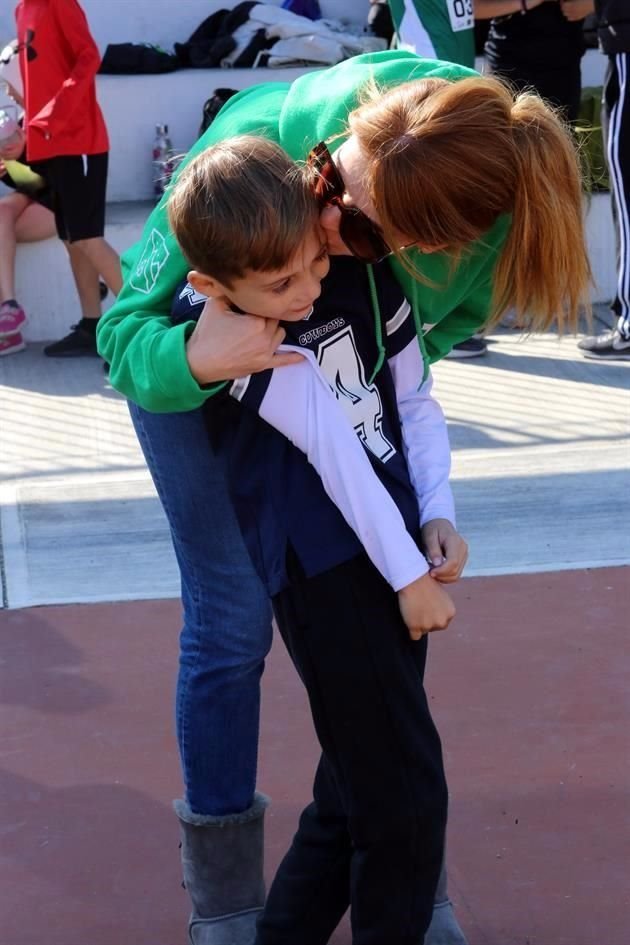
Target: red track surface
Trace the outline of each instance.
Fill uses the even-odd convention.
[[[630,941],[629,867],[630,833],[630,684],[628,568],[466,580],[456,591],[459,618],[449,631],[432,640],[428,687],[444,743],[451,790],[450,851],[451,891],[471,945],[627,945]],[[171,720],[179,606],[172,601],[0,611],[1,649],[3,658],[0,799],[2,808],[0,944],[8,945],[184,945],[187,900],[179,885],[177,826],[169,801],[181,791]],[[280,644],[275,646],[266,673],[260,788],[273,796],[267,839],[269,875],[289,842],[300,808],[307,800],[316,751],[304,696]],[[334,945],[350,945],[346,925],[335,936]]]

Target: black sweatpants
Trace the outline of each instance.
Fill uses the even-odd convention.
[[[541,97],[563,111],[566,120],[572,123],[577,121],[579,114],[581,94],[581,57],[577,56],[573,62],[565,62],[559,67],[545,67],[534,65],[523,67],[506,63],[498,63],[492,66],[492,72],[507,80],[519,91],[528,91],[533,88]]]
[[[610,56],[604,89],[604,108],[603,112],[607,157],[612,188],[613,202],[617,240],[617,292],[611,307],[619,319],[618,328],[624,338],[630,339],[630,53],[620,53]]]
[[[313,802],[302,813],[297,834],[274,879],[258,928],[257,945],[325,945],[350,903],[353,945],[421,945],[432,914],[434,895],[442,862],[447,809],[447,792],[439,739],[422,685],[428,641],[412,641],[398,611],[397,597],[364,554],[310,580],[294,573],[292,586],[273,600],[280,633],[307,690],[322,754],[315,778]]]

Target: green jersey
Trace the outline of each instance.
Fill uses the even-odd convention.
[[[189,411],[202,405],[219,387],[201,387],[190,374],[184,346],[195,325],[193,321],[173,327],[169,316],[174,292],[189,268],[168,225],[165,196],[148,218],[140,241],[122,257],[124,285],[113,307],[99,320],[98,350],[110,365],[110,380],[113,386],[142,407],[155,412]],[[398,50],[358,56],[324,71],[307,73],[291,83],[271,82],[245,89],[229,100],[203,136],[194,145],[182,166],[198,153],[221,140],[241,134],[263,135],[279,143],[292,158],[303,160],[315,144],[343,132],[349,112],[358,104],[363,87],[372,79],[384,88],[433,75],[455,80],[471,74],[469,69],[443,62],[424,60],[406,51]],[[436,360],[481,327],[489,315],[494,267],[509,228],[509,218],[503,217],[469,250],[454,270],[452,258],[442,252],[424,256],[414,252],[414,263],[424,279],[417,281],[394,259],[391,265],[413,309],[416,326],[422,334],[428,359]]]
[[[388,0],[398,40],[398,48],[416,52],[420,56],[445,60],[473,68],[475,58],[474,23],[473,0]]]

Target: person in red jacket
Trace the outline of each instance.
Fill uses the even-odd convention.
[[[83,316],[66,337],[44,349],[47,356],[66,357],[96,354],[95,332],[100,310],[98,279],[99,273],[113,294],[118,294],[122,283],[119,256],[104,238],[105,197],[109,143],[106,126],[96,98],[95,76],[100,65],[100,55],[89,30],[86,18],[77,0],[20,0],[15,11],[21,72],[24,86],[26,151],[29,164],[45,178],[53,194],[56,226],[60,239],[82,250],[84,265],[74,270]]]

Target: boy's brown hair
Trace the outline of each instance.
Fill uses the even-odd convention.
[[[284,268],[300,247],[308,230],[318,219],[318,207],[307,175],[276,143],[254,136],[239,136],[212,146],[200,154],[183,169],[172,189],[168,202],[168,215],[171,228],[191,267],[229,286],[234,279],[242,278],[247,270],[267,272]]]

